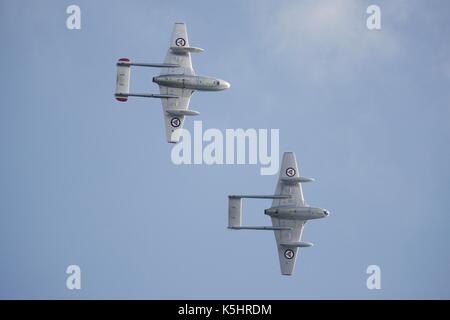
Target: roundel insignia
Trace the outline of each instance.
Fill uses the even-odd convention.
[[[175,41],[175,43],[177,46],[181,46],[182,47],[186,45],[186,41],[185,39],[180,37],[181,38],[177,38]]]
[[[290,260],[291,259],[294,257],[294,251],[290,249],[287,249],[284,253],[285,258]]]
[[[177,128],[178,127],[181,125],[181,120],[179,118],[175,117],[173,118],[172,118],[170,122],[172,126],[173,127]]]
[[[291,167],[290,167],[286,169],[286,175],[289,177],[293,177],[296,173],[295,169]]]

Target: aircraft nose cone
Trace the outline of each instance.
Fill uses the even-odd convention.
[[[224,84],[224,89],[227,89],[231,87],[230,83],[229,83],[226,81],[224,81],[223,86]]]

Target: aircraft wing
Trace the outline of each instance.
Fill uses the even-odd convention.
[[[278,230],[274,231],[276,240],[281,270],[283,275],[291,275],[295,266],[298,249],[295,245],[300,242],[304,225],[307,221],[281,219],[272,217],[272,225],[275,227],[288,227],[292,230]],[[301,185],[299,182],[300,177],[296,158],[294,152],[284,152],[279,177],[274,195],[291,196],[287,198],[273,199],[272,207],[287,205],[294,205],[299,206],[305,204]]]
[[[160,93],[164,95],[173,95],[178,97],[176,98],[162,98],[163,111],[165,124],[166,138],[169,143],[175,143],[179,141],[179,131],[176,130],[183,128],[184,120],[185,116],[188,112],[189,102],[193,91],[188,89],[176,88],[171,88],[163,86],[160,86]]]
[[[276,189],[274,195],[288,195],[291,197],[284,199],[274,199],[271,207],[286,205],[294,205],[301,206],[305,204],[301,184],[299,181],[300,178],[299,171],[295,155],[295,153],[291,152],[284,152],[279,177]]]
[[[295,265],[297,257],[298,249],[301,238],[306,221],[299,220],[295,220],[281,219],[275,217],[271,217],[273,227],[290,228],[292,229],[288,230],[275,230],[274,232],[277,244],[281,273],[284,275],[292,275]]]
[[[170,42],[170,48],[169,48],[165,58],[164,63],[169,64],[175,64],[181,67],[169,68],[165,68],[161,69],[161,74],[180,74],[193,75],[195,74],[194,70],[192,66],[191,57],[191,53],[192,49],[198,49],[189,47],[189,43],[188,38],[186,25],[183,23],[175,23]]]

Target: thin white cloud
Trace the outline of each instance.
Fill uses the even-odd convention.
[[[366,12],[367,7],[370,3],[358,0],[339,1],[335,0],[302,1],[285,2],[271,13],[272,17],[266,20],[267,29],[266,40],[276,51],[280,55],[295,67],[301,69],[303,74],[313,80],[319,81],[326,77],[337,75],[348,78],[354,71],[358,71],[363,65],[373,60],[394,58],[398,56],[400,45],[398,35],[383,23],[384,14],[390,14],[390,9],[381,8],[382,16],[382,30],[369,31],[366,26],[366,20],[368,16]],[[403,20],[406,11],[402,11],[398,18]]]

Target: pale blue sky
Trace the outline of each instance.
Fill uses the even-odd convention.
[[[450,298],[450,201],[449,197],[450,175],[450,42],[449,2],[445,1],[328,1],[228,1],[219,5],[209,1],[4,1],[0,1],[0,30],[2,67],[0,121],[0,298],[192,298],[300,299],[319,298]],[[275,190],[276,176],[260,176],[258,166],[174,166],[170,160],[171,145],[165,143],[160,100],[134,99],[123,105],[113,99],[117,58],[125,56],[137,61],[163,62],[174,21],[186,21],[191,45],[203,47],[207,51],[192,58],[197,73],[226,79],[233,87],[221,93],[195,93],[191,101],[192,108],[201,112],[204,128],[280,128],[280,151],[295,151],[303,175],[316,177],[317,182],[304,187],[306,202],[331,209],[331,217],[308,223],[302,239],[315,243],[315,247],[301,250],[294,277],[281,277],[273,233],[227,231],[227,195],[239,193],[269,194]],[[271,202],[245,201],[245,223],[266,225],[270,221],[262,212]],[[133,91],[157,92],[151,79],[159,70],[132,70]],[[67,291],[65,268],[72,263],[82,267],[82,291]],[[369,32],[365,26],[367,5],[379,4],[382,11],[382,30]],[[77,3],[82,9],[82,30],[66,30],[66,6]],[[370,291],[366,288],[366,268],[375,263],[382,269],[382,290]],[[186,128],[192,129],[193,118],[186,120]]]

